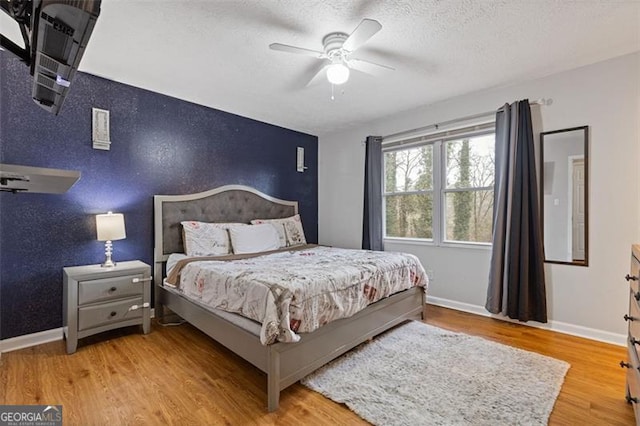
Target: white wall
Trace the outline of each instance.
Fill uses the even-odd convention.
[[[549,320],[577,333],[622,342],[627,328],[622,316],[627,310],[629,288],[623,277],[629,270],[630,244],[640,242],[640,182],[638,169],[640,164],[640,52],[517,85],[470,94],[394,115],[344,132],[319,136],[319,240],[321,244],[356,248],[360,247],[362,227],[364,149],[362,142],[367,135],[384,135],[492,110],[506,103],[521,99],[552,98],[553,105],[532,108],[537,140],[539,132],[586,125],[590,125],[590,242],[589,267],[546,264]],[[407,251],[418,255],[432,279],[429,296],[478,309],[484,307],[490,254],[486,249],[434,247],[404,243],[386,243],[386,249]]]

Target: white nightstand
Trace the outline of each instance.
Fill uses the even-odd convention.
[[[140,261],[118,262],[116,267],[106,268],[96,265],[68,267],[63,268],[63,327],[67,345],[67,353],[71,354],[76,351],[78,339],[109,330],[122,327],[141,324],[146,335],[150,329],[150,310],[151,270],[150,266]]]

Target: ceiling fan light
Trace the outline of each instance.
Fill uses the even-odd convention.
[[[345,65],[341,63],[334,63],[328,67],[327,72],[327,78],[330,83],[336,85],[340,85],[344,83],[348,80],[350,72],[349,68]]]

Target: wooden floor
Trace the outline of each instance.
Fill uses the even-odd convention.
[[[365,423],[349,410],[298,384],[282,392],[280,411],[270,414],[266,413],[266,378],[264,374],[190,326],[164,327],[155,325],[149,335],[139,334],[137,327],[111,332],[81,340],[77,354],[66,355],[64,345],[61,341],[3,354],[0,360],[0,404],[63,404],[64,425],[137,424],[211,425],[216,424],[348,425]],[[453,330],[460,331],[567,361],[571,366],[550,419],[551,425],[634,425],[632,408],[624,401],[625,387],[624,371],[617,365],[625,356],[625,348],[441,308],[429,306],[427,323]]]

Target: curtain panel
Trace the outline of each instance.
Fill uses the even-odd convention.
[[[383,240],[382,193],[382,170],[383,166],[382,151],[382,137],[378,136],[368,136],[366,140],[364,182],[364,200],[363,223],[362,249],[384,251]]]
[[[496,117],[495,160],[495,189],[493,241],[486,305],[487,311],[523,321],[533,320],[547,323],[546,294],[544,268],[544,258],[540,220],[533,135],[530,107],[528,100],[514,102],[498,110]]]

